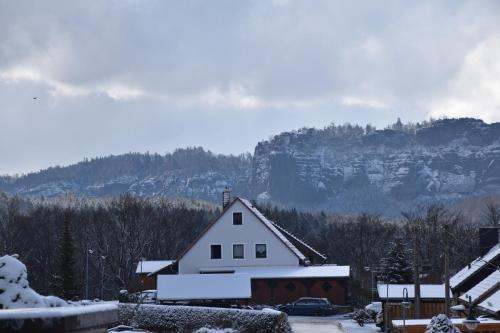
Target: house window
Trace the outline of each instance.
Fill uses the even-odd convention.
[[[266,244],[256,244],[255,247],[255,257],[258,258],[267,258],[267,248]]]
[[[233,247],[233,259],[243,259],[244,257],[244,245],[242,244],[234,244]]]
[[[221,259],[222,257],[222,246],[219,244],[214,244],[216,245],[211,245],[211,259]]]
[[[233,215],[233,225],[242,225],[242,213],[240,212],[234,212]]]

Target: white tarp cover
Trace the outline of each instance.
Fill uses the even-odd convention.
[[[193,274],[171,275],[159,275],[157,282],[157,296],[158,300],[182,300],[237,299],[251,298],[251,289],[250,274],[243,274]]]

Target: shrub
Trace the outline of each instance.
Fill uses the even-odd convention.
[[[263,311],[217,308],[161,305],[151,305],[147,304],[138,306],[134,304],[119,304],[119,319],[121,324],[133,326],[139,328],[157,332],[168,333],[172,332],[181,333],[190,333],[202,328],[233,329],[241,333],[248,333],[252,332],[259,333],[269,332],[284,333],[290,333],[291,329],[287,320],[286,314],[276,311]]]

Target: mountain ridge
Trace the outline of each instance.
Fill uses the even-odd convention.
[[[437,119],[419,124],[403,124],[399,121],[385,129],[377,130],[370,126],[363,127],[348,124],[339,126],[333,124],[322,129],[308,128],[282,133],[257,143],[254,154],[229,155],[215,154],[200,147],[180,149],[166,155],[132,153],[86,160],[66,167],[54,167],[18,177],[0,177],[0,190],[23,196],[42,196],[51,197],[69,193],[93,197],[116,195],[127,192],[142,196],[184,197],[219,202],[221,191],[228,185],[235,194],[282,206],[292,206],[306,210],[323,210],[343,213],[372,212],[387,215],[396,215],[405,210],[432,202],[453,203],[471,197],[500,192],[500,123],[485,124],[480,118]]]

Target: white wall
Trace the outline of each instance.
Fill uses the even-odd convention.
[[[225,213],[179,261],[179,274],[195,274],[199,273],[200,268],[207,268],[239,266],[252,266],[299,265],[299,260],[295,254],[279,240],[277,236],[243,205],[240,201],[236,201]],[[244,259],[233,259],[232,252],[232,244],[244,244],[245,251],[244,255]],[[222,259],[210,259],[210,244],[222,244]],[[267,244],[267,258],[255,258],[255,243],[263,243]],[[234,225],[232,220],[233,212],[242,212],[243,218],[243,225]]]

